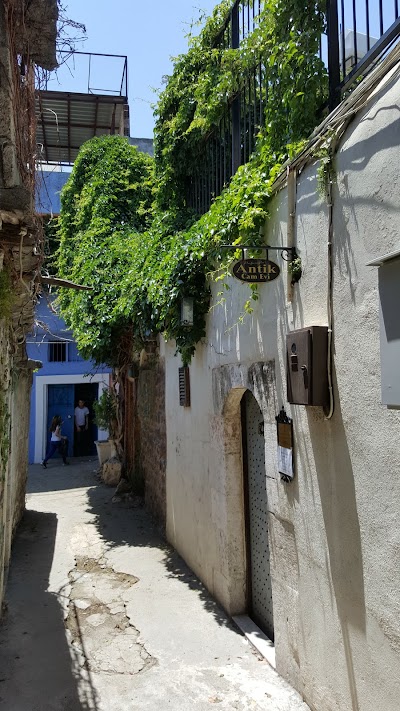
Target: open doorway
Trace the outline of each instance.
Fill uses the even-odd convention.
[[[79,407],[79,403],[83,403],[85,407],[89,410],[88,419],[88,429],[83,431],[79,437],[77,432],[76,423],[74,421],[74,435],[73,452],[74,456],[91,456],[96,454],[96,448],[94,443],[98,437],[98,430],[97,426],[94,422],[94,417],[93,402],[98,399],[98,395],[99,387],[98,383],[79,383],[74,386],[74,412],[76,412],[76,408]]]

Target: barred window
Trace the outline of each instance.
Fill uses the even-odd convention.
[[[66,362],[67,358],[67,350],[65,342],[52,342],[48,344],[48,358],[49,362]]]

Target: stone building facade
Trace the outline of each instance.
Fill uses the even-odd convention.
[[[326,200],[317,191],[318,160],[293,165],[270,204],[265,231],[265,244],[286,247],[291,239],[302,261],[303,276],[293,288],[280,252],[268,255],[282,269],[278,279],[260,285],[253,313],[240,323],[249,287],[231,277],[224,304],[209,311],[205,341],[198,346],[190,368],[191,407],[179,406],[179,364],[174,343],[161,344],[161,355],[165,358],[167,463],[166,486],[168,539],[231,615],[248,614],[275,643],[277,669],[316,711],[397,711],[400,692],[400,542],[398,522],[400,495],[397,483],[400,467],[399,432],[400,421],[399,378],[386,372],[400,347],[398,308],[400,293],[399,110],[400,106],[399,51],[395,50],[393,69],[375,88],[346,108],[342,134],[338,134],[334,162],[336,179]],[[293,331],[323,326],[333,341],[330,363],[335,408],[288,403],[286,380],[293,349],[288,354],[286,339]],[[276,418],[282,406],[293,422],[294,480],[285,482],[280,475]],[[327,356],[315,366],[318,377],[327,378]],[[305,378],[315,372],[300,362]],[[385,394],[385,383],[389,377],[389,401]]]
[[[166,422],[165,399],[165,370],[164,359],[160,357],[159,349],[154,340],[142,352],[136,370],[136,377],[131,380],[130,387],[125,386],[126,398],[126,414],[127,415],[125,445],[126,469],[135,490],[140,491],[142,482],[144,489],[146,507],[165,530],[166,522]]]
[[[35,102],[34,65],[50,70],[56,66],[55,48],[57,13],[57,0],[33,0],[28,6],[20,0],[1,0],[0,5],[0,607],[10,556],[12,535],[24,509],[28,455],[29,405],[32,370],[35,366],[26,356],[25,338],[33,323],[35,298],[39,288],[43,246],[40,226],[34,212]]]

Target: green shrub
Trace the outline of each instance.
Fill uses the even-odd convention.
[[[93,403],[93,407],[95,415],[95,424],[102,429],[108,430],[111,438],[115,435],[115,427],[117,415],[117,407],[116,396],[111,388],[106,388],[102,393],[99,399]]]

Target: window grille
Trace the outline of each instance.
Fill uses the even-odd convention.
[[[186,407],[190,407],[190,384],[189,367],[179,367],[179,401],[181,406]]]
[[[48,344],[48,358],[49,362],[66,362],[67,358],[67,344],[64,342],[52,342]]]

